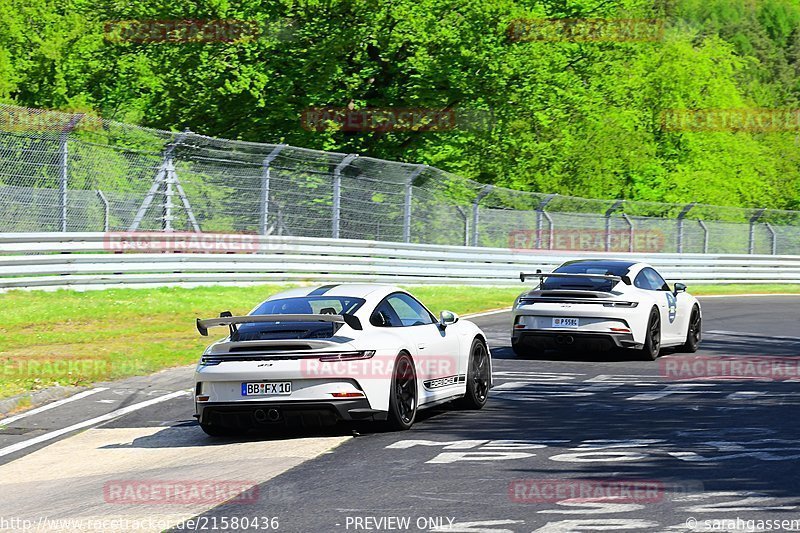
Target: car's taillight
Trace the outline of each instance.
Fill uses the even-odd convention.
[[[631,331],[630,329],[626,328],[610,328],[611,331],[621,333],[630,333]]]
[[[364,395],[363,393],[357,392],[334,392],[336,393],[331,393],[333,397],[340,398],[346,398],[363,397]]]
[[[331,362],[355,360],[367,359],[372,358],[375,354],[375,350],[366,350],[368,351],[351,352],[339,353],[319,356],[319,360],[325,362]]]
[[[603,303],[603,307],[617,307],[630,308],[634,308],[638,306],[638,302],[628,302],[623,301],[619,302],[609,302]]]

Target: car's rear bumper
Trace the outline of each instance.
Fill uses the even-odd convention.
[[[355,421],[362,420],[371,421],[386,420],[388,412],[372,409],[367,399],[326,401],[294,401],[234,402],[196,403],[196,417],[201,423],[224,428],[248,428],[275,425],[330,425],[340,421]]]
[[[579,350],[596,350],[603,351],[618,348],[641,348],[641,344],[636,343],[631,333],[586,332],[565,330],[524,330],[515,332],[517,334],[511,339],[514,345],[523,347],[527,346],[540,349]]]

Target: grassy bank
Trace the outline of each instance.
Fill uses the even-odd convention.
[[[220,311],[229,310],[236,314],[246,314],[260,301],[289,286],[265,285],[246,287],[223,287],[131,289],[79,292],[70,291],[38,292],[13,291],[0,295],[0,305],[8,311],[0,326],[0,398],[53,385],[85,385],[91,382],[149,373],[165,368],[193,363],[210,340],[198,334],[194,326],[194,318],[217,316]],[[412,290],[434,313],[446,309],[463,314],[509,306],[521,289],[516,288],[421,287]]]

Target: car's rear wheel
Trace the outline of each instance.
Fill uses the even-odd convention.
[[[647,360],[656,360],[659,355],[661,346],[661,332],[660,315],[657,308],[652,308],[648,323],[646,335],[644,344],[640,350],[638,350],[640,358]]]
[[[679,349],[680,352],[689,353],[693,353],[697,351],[702,337],[702,320],[699,308],[696,304],[695,306],[693,306],[687,330],[687,334],[686,341]]]
[[[481,339],[477,338],[473,341],[470,353],[468,370],[466,378],[466,392],[461,404],[468,409],[481,409],[485,404],[488,398],[490,379],[490,366],[489,353],[485,343]]]
[[[417,377],[412,357],[406,353],[401,353],[396,359],[392,375],[389,402],[388,424],[391,428],[397,430],[409,430],[415,421],[417,409]]]

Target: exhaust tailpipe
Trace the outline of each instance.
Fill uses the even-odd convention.
[[[279,420],[280,418],[280,414],[278,410],[274,409],[269,409],[267,413],[267,416],[270,421],[275,422]]]
[[[565,337],[563,342],[568,345],[570,345],[574,343],[574,337],[570,335],[569,335]]]
[[[256,422],[263,423],[267,421],[267,417],[268,417],[267,413],[263,410],[261,409],[257,409],[253,414],[254,418]]]

